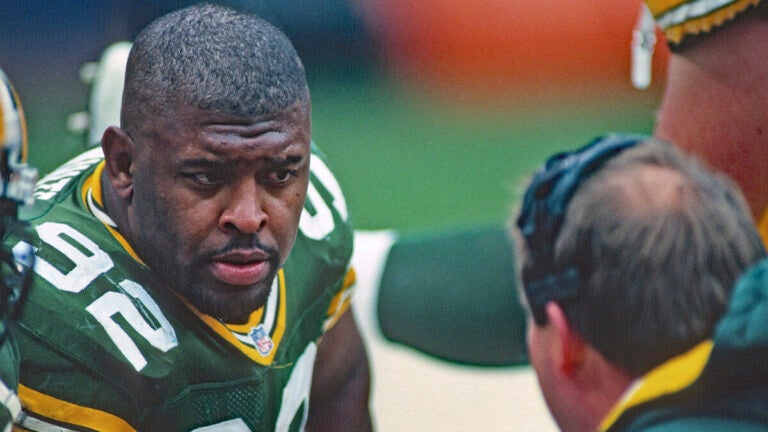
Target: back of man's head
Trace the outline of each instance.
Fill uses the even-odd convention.
[[[566,200],[560,228],[554,239],[551,263],[541,267],[537,260],[539,246],[528,231],[523,230],[522,271],[526,300],[534,311],[551,300],[559,303],[571,327],[609,361],[630,376],[637,377],[670,358],[686,351],[711,336],[716,322],[724,312],[734,282],[741,272],[766,254],[743,197],[730,181],[707,170],[694,160],[686,158],[671,145],[655,141],[639,142],[604,158],[601,165],[575,184],[571,201]],[[566,173],[589,161],[568,161],[567,157],[560,161]],[[540,291],[552,290],[551,298],[541,297],[536,291],[542,280],[555,281]],[[554,274],[574,276],[552,278],[538,271],[529,278],[536,266]],[[538,190],[546,195],[559,187],[556,183]],[[569,294],[561,297],[556,291],[569,285]],[[525,220],[528,211],[524,208],[518,223]]]
[[[686,159],[672,146],[657,143],[641,145],[627,150],[610,161],[578,190],[569,205],[555,251],[557,261],[574,265],[578,268],[584,285],[580,298],[562,305],[572,327],[610,361],[631,375],[639,376],[668,359],[684,352],[711,336],[716,322],[725,310],[734,282],[745,269],[764,256],[763,246],[742,196],[729,180],[709,172],[696,162]]]
[[[135,126],[166,109],[176,109],[178,104],[234,117],[252,117],[278,112],[297,102],[309,103],[309,92],[302,62],[286,35],[266,21],[252,14],[213,4],[197,4],[162,16],[150,24],[136,37],[128,59],[121,117],[122,126]]]

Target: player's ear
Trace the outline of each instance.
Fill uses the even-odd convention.
[[[560,305],[555,302],[549,302],[546,306],[546,312],[548,321],[554,328],[557,335],[557,344],[559,369],[562,374],[570,378],[574,378],[584,363],[586,351],[588,345],[584,339],[576,332],[571,327],[563,310]]]
[[[119,197],[125,200],[130,200],[133,192],[133,187],[132,166],[135,153],[135,144],[130,136],[122,129],[116,126],[109,126],[105,131],[102,137],[102,148],[105,158],[105,173],[114,190]]]

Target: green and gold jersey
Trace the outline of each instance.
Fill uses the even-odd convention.
[[[318,339],[347,310],[354,273],[348,265],[352,250],[352,230],[340,187],[313,145],[309,190],[294,249],[278,275],[266,305],[252,314],[247,325],[230,326],[200,312],[162,285],[137,257],[102,208],[99,175],[104,167],[100,148],[82,154],[41,180],[36,189],[36,207],[23,215],[34,227],[35,279],[19,324],[18,343],[21,355],[19,394],[26,413],[20,424],[27,429],[45,431],[236,431],[301,430],[306,421],[309,393]],[[26,262],[22,252],[30,248],[22,241],[11,238],[18,262]]]

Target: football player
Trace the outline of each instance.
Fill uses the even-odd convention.
[[[4,72],[0,69],[0,238],[4,238],[7,231],[11,229],[23,231],[23,225],[17,219],[17,209],[19,205],[29,203],[33,199],[32,192],[37,175],[34,169],[26,165],[27,140],[23,110],[13,87]],[[14,261],[12,251],[4,244],[0,244],[0,430],[10,431],[12,422],[20,417],[21,407],[16,391],[18,382],[18,352],[11,331],[31,279],[31,272],[27,270],[31,263],[27,262],[26,267],[18,267]]]
[[[31,241],[14,235],[7,243],[17,250],[31,243],[36,255],[34,284],[19,322],[18,343],[21,356],[19,392],[25,414],[19,425],[28,430],[186,431],[337,430],[370,430],[367,358],[349,305],[354,273],[349,265],[353,235],[343,194],[322,156],[310,141],[310,98],[303,66],[289,40],[273,26],[252,15],[210,4],[197,4],[160,17],[138,35],[129,54],[120,122],[103,130],[100,148],[91,149],[44,177],[35,188],[35,206],[24,214],[35,230]]]
[[[524,341],[524,319],[514,291],[515,277],[510,271],[513,254],[503,226],[438,232],[433,235],[402,235],[394,230],[369,231],[355,230],[355,249],[351,260],[358,276],[354,301],[360,326],[365,326],[374,334],[442,359],[458,363],[499,366],[526,363],[527,357]],[[84,64],[80,74],[89,86],[88,110],[70,117],[75,131],[84,132],[87,146],[99,145],[103,131],[109,126],[118,125],[126,62],[132,43],[122,40],[107,47],[97,62]],[[485,297],[476,293],[477,284],[487,287],[504,287],[496,293],[495,302],[511,306],[503,310],[490,305]],[[450,332],[434,325],[434,321],[451,317]],[[480,276],[471,272],[455,273],[455,268],[482,268],[486,271]],[[468,244],[476,251],[469,256],[454,253]],[[495,331],[481,331],[487,320],[497,324]],[[450,296],[436,295],[441,292],[451,292]],[[457,346],[475,347],[471,349],[456,349]],[[434,333],[428,329],[441,329]],[[486,257],[498,257],[490,261]]]

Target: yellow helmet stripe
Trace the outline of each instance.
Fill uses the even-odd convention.
[[[22,162],[26,162],[26,151],[27,143],[26,124],[22,108],[17,95],[13,87],[5,74],[0,70],[0,78],[2,81],[2,86],[0,86],[0,142],[3,148],[10,151],[18,151]]]
[[[0,78],[2,78],[2,87],[0,87],[0,145],[4,145],[7,139],[6,135],[7,123],[10,123],[11,112],[12,108],[12,103],[11,99],[13,94],[10,90],[10,84],[1,70],[0,73]]]
[[[710,31],[728,21],[751,6],[758,4],[762,0],[644,0],[653,15],[657,24],[663,29],[668,42],[676,44],[680,42],[684,36],[697,34]]]
[[[20,100],[14,88],[11,87],[14,102],[17,109],[20,128],[21,138],[21,152],[20,159],[21,163],[26,163],[27,161],[28,138],[27,131],[26,119],[21,104],[17,101],[21,101]]]

